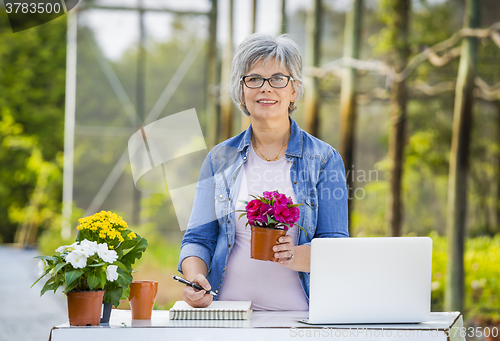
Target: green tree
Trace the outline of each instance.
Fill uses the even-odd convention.
[[[390,188],[387,200],[388,202],[386,214],[392,236],[399,236],[401,233],[401,226],[403,210],[403,203],[401,197],[401,182],[403,170],[403,151],[405,143],[406,133],[407,107],[407,88],[405,80],[394,79],[391,85],[390,104],[389,152],[388,152],[390,163]],[[388,61],[397,73],[401,72],[406,66],[410,51],[408,40],[411,1],[407,0],[385,0],[381,2],[382,13],[381,17],[388,27],[382,31],[387,43],[387,55]]]
[[[354,143],[356,131],[356,118],[357,114],[355,97],[356,95],[356,69],[349,67],[345,67],[343,71],[340,104],[340,153],[343,158],[346,174],[352,173],[354,159]],[[363,0],[354,0],[351,11],[346,14],[345,34],[344,43],[344,57],[347,58],[359,59],[360,51],[361,29],[361,21],[363,4]],[[349,197],[353,198],[353,182],[351,176],[347,176],[347,187],[350,192]],[[353,207],[353,200],[349,198],[349,217]],[[352,219],[348,219],[350,224]]]
[[[470,139],[472,127],[473,94],[477,51],[477,38],[465,38],[462,43],[461,55],[456,90],[454,112],[452,143],[450,157],[450,169],[448,191],[447,234],[449,241],[447,276],[445,298],[445,309],[450,310],[457,310],[462,311],[463,307],[464,287],[464,273],[463,264],[466,210],[468,160]],[[467,0],[464,15],[464,27],[478,28],[480,16],[480,5],[479,0]]]
[[[307,31],[306,41],[305,64],[309,67],[319,67],[321,46],[322,10],[322,0],[314,0],[312,6],[307,14],[306,25],[306,33]],[[319,136],[319,115],[320,107],[319,84],[319,79],[316,77],[309,77],[304,78],[305,91],[304,100],[305,124],[305,130],[314,136]]]
[[[6,14],[0,14],[0,91],[0,237],[3,242],[13,242],[17,227],[24,225],[36,238],[37,226],[47,227],[59,213],[61,197],[61,179],[59,175],[63,148],[64,104],[66,48],[66,19],[62,17],[31,29],[12,34]],[[39,189],[36,198],[33,202],[35,188]],[[34,242],[34,238],[30,237],[22,240]],[[27,214],[30,210],[34,214]]]

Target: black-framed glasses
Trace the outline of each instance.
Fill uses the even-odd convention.
[[[248,88],[254,89],[262,87],[267,80],[269,85],[274,88],[285,88],[288,84],[290,80],[295,80],[291,76],[283,75],[275,75],[271,77],[267,78],[262,77],[257,75],[250,75],[244,76],[240,79]]]

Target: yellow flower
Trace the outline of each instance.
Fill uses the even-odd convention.
[[[103,210],[90,216],[78,219],[79,223],[78,230],[88,230],[94,232],[99,239],[103,239],[109,243],[112,242],[117,245],[115,241],[117,238],[121,244],[124,240],[120,232],[127,229],[128,225],[123,219],[123,218],[112,212]],[[137,237],[134,233],[130,233],[126,236],[130,239],[133,239]]]

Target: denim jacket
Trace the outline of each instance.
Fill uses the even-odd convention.
[[[208,267],[207,279],[216,293],[220,292],[224,282],[226,266],[235,241],[235,227],[234,212],[241,179],[241,170],[247,159],[252,129],[251,124],[248,129],[216,146],[209,152],[201,168],[191,215],[181,246],[178,269],[181,273],[181,263],[186,257],[195,256],[203,260]],[[303,204],[300,208],[300,218],[298,224],[304,228],[307,233],[298,228],[297,245],[310,245],[312,238],[348,237],[347,189],[343,162],[339,153],[329,145],[300,129],[296,122],[290,118],[291,133],[285,157],[292,162],[290,174],[293,189],[298,202]],[[309,301],[310,273],[297,272],[305,295]]]

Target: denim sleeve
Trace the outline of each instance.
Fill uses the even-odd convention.
[[[201,168],[200,173],[199,180],[196,186],[196,191],[192,209],[188,225],[181,244],[181,249],[178,266],[178,270],[182,273],[181,264],[184,259],[191,256],[196,256],[203,260],[210,270],[211,260],[215,251],[219,231],[219,227],[215,212],[215,189],[214,176],[211,160],[211,153],[209,152]]]
[[[318,191],[318,217],[315,238],[349,237],[348,224],[348,206],[347,202],[348,198],[346,183],[344,164],[340,155],[335,149],[331,148],[325,163],[319,175],[319,179],[317,187]]]

